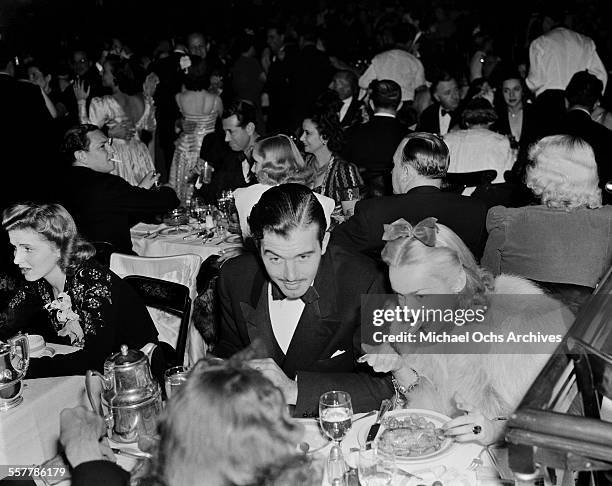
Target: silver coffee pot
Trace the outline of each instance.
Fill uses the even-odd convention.
[[[29,365],[29,344],[27,336],[19,334],[5,342],[0,341],[0,412],[14,408],[22,402],[22,383]]]
[[[95,411],[104,418],[108,429],[108,436],[115,441],[125,443],[137,442],[142,435],[151,437],[156,434],[157,418],[162,409],[161,387],[152,376],[147,356],[141,351],[128,349],[127,345],[121,345],[121,351],[112,355],[104,362],[104,376],[96,371],[88,370],[86,376],[86,387],[90,403]]]

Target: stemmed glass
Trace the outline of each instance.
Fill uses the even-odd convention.
[[[343,391],[330,391],[321,395],[319,402],[319,414],[321,427],[325,434],[333,440],[338,446],[349,431],[352,425],[352,418],[353,412],[350,394]]]

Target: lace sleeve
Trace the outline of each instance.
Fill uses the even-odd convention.
[[[106,323],[109,318],[112,303],[111,294],[111,279],[110,274],[104,272],[94,267],[87,267],[87,266],[78,270],[74,277],[72,288],[73,298],[75,302],[76,311],[80,318],[85,335],[95,335]]]

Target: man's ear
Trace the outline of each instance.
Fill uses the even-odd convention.
[[[85,162],[87,158],[86,151],[82,150],[77,150],[79,151],[74,152],[75,161],[81,163],[85,163]]]
[[[404,104],[403,100],[402,102],[401,100],[398,106],[397,105],[396,111],[399,112],[403,106]]]
[[[246,130],[248,135],[251,136],[254,134],[255,130],[255,124],[252,122],[250,122],[246,125],[245,130]]]
[[[439,96],[435,93],[433,93],[432,97],[438,102],[440,102]]]
[[[331,234],[329,231],[326,231],[321,246],[322,250],[321,254],[325,254],[327,247],[328,246]]]

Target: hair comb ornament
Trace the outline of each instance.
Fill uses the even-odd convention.
[[[402,218],[397,220],[393,223],[384,225],[384,231],[382,239],[385,241],[392,241],[403,237],[416,239],[425,245],[430,247],[434,247],[436,242],[437,224],[436,226],[437,219],[433,217],[428,217],[413,227],[409,222]]]

